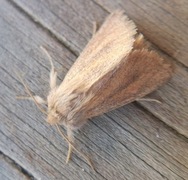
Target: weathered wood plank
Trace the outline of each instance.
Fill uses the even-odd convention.
[[[89,11],[100,17],[101,22],[107,14],[100,7],[95,5],[92,1],[89,2],[85,1],[79,2],[71,7],[64,1],[58,0],[54,2],[50,1],[32,1],[28,2],[22,1],[12,1],[20,7],[38,22],[40,23],[48,29],[59,39],[64,42],[67,46],[78,54],[80,53],[87,43],[90,38],[91,38],[93,26],[93,21],[96,21],[95,16],[91,15],[89,16],[85,14],[81,14],[78,9],[76,10],[72,8],[76,5],[86,8],[84,6],[80,6],[82,4],[85,5],[90,4],[88,11]],[[99,20],[99,18],[96,19]]]
[[[98,5],[94,1],[86,0],[77,1],[77,0],[62,1],[58,0],[54,3],[53,1],[41,1],[35,0],[27,2],[22,0],[14,0],[20,7],[52,32],[76,53],[77,52],[81,52],[87,42],[90,38],[92,30],[92,21],[96,20],[100,22],[104,20],[104,17],[108,14],[99,5],[108,10],[111,11],[119,7],[123,7],[133,20],[137,23],[139,28],[151,42],[158,45],[161,49],[169,54],[178,60],[186,59],[187,55],[186,56],[187,51],[180,50],[179,56],[176,50],[179,47],[186,47],[188,36],[185,32],[187,28],[186,24],[180,18],[186,19],[186,11],[182,11],[182,15],[177,9],[174,13],[171,7],[175,1],[170,5],[167,0],[163,9],[161,7],[164,2],[160,1],[153,2],[151,1],[143,2],[123,1],[97,1]],[[186,70],[177,66],[174,76],[167,87],[156,93],[157,95],[164,103],[161,105],[153,103],[142,103],[143,106],[180,133],[188,137],[188,123],[187,119],[188,115],[188,74]],[[184,5],[178,4],[179,0],[176,4],[183,8]],[[185,1],[185,7],[188,5]],[[159,13],[162,18],[159,18]],[[174,55],[175,52],[178,55]],[[176,14],[177,18],[174,17]]]
[[[39,92],[40,85],[46,83],[40,91],[40,94],[44,95],[48,86],[49,65],[39,48],[40,45],[48,44],[48,46],[56,49],[61,55],[58,59],[63,62],[64,66],[69,66],[67,62],[68,57],[74,59],[74,56],[65,47],[61,47],[58,42],[49,37],[48,33],[44,33],[44,29],[40,29],[37,25],[34,24],[20,13],[12,6],[3,1],[1,4],[1,8],[0,29],[3,30],[0,34],[1,38],[0,48],[1,56],[1,65],[0,72],[1,76],[0,89],[1,89],[0,96],[2,100],[0,103],[1,105],[0,111],[1,127],[1,138],[0,147],[2,152],[4,152],[32,174],[36,179],[81,179],[83,175],[85,179],[102,179],[100,174],[95,174],[91,177],[89,173],[90,169],[83,161],[78,158],[75,158],[77,162],[66,165],[64,161],[66,154],[66,146],[64,141],[60,137],[56,139],[57,132],[43,122],[43,118],[36,108],[32,109],[31,102],[27,103],[20,102],[22,106],[19,105],[19,101],[14,97],[19,94],[23,94],[24,90],[22,85],[16,80],[15,71],[28,72],[26,77],[38,80],[29,84],[34,92]],[[49,136],[56,141],[56,145],[47,140],[48,136]],[[28,108],[28,112],[23,113],[24,108]],[[85,167],[86,171],[82,173],[82,167]],[[59,63],[56,63],[57,67],[61,67]],[[37,73],[30,73],[35,69]],[[50,135],[48,129],[52,130]],[[41,135],[41,131],[46,133]],[[32,117],[31,113],[36,115]],[[37,118],[34,121],[33,118]],[[46,125],[40,125],[41,123]]]
[[[85,45],[91,34],[91,21],[101,21],[105,17],[106,13],[101,9],[104,9],[110,12],[118,8],[124,8],[126,12],[137,24],[140,30],[148,39],[177,60],[188,66],[187,58],[188,54],[186,50],[188,43],[187,27],[188,25],[188,4],[186,0],[175,1],[169,0],[165,2],[161,0],[156,1],[150,0],[138,1],[140,0],[129,1],[121,0],[115,1],[95,0],[97,1],[83,0],[66,0],[62,1],[58,0],[54,3],[54,1],[38,1],[38,0],[27,2],[23,0],[13,0],[22,7],[29,13],[61,38],[65,42],[74,48],[75,50],[80,51]]]
[[[164,127],[164,123],[160,126],[154,119],[154,125],[150,122],[153,117],[147,115],[135,106],[131,107],[122,108],[128,117],[118,112],[116,115],[118,118],[112,117],[110,112],[110,118],[105,116],[96,120],[94,123],[88,123],[77,137],[81,147],[86,143],[87,151],[92,154],[98,172],[108,179],[113,179],[114,176],[123,179],[127,177],[127,179],[162,179],[165,177],[168,179],[184,179],[188,176],[187,171],[187,148],[188,144],[186,140],[180,138]],[[42,117],[37,113],[37,109],[31,115],[31,108],[34,109],[29,103],[22,103],[18,105],[14,99],[9,96],[10,100],[5,101],[1,94],[1,99],[5,102],[10,104],[12,102],[16,109],[9,107],[13,112],[12,113],[6,109],[1,105],[1,119],[3,119],[3,126],[1,126],[1,137],[4,137],[1,141],[1,148],[18,161],[23,166],[35,175],[34,177],[46,179],[46,176],[53,178],[67,178],[70,176],[74,179],[79,178],[78,174],[74,176],[74,172],[69,172],[72,170],[78,173],[83,168],[88,171],[88,166],[81,161],[78,157],[74,158],[72,163],[66,166],[63,161],[65,159],[66,153],[65,152],[66,148],[64,143],[59,135],[42,121]],[[129,126],[134,118],[137,124],[133,127]],[[91,172],[90,176],[80,174],[80,177],[91,178],[93,173]],[[147,137],[147,135],[155,137],[154,143]],[[4,87],[4,89],[10,96],[11,94],[10,89]],[[137,112],[137,116],[132,115],[129,111]],[[144,132],[144,135],[138,133],[138,129]],[[24,107],[24,112],[23,117],[18,118],[23,111]],[[156,136],[157,132],[161,142],[160,143]],[[147,120],[145,123],[142,123],[143,118]],[[150,133],[146,131],[148,129],[152,130]],[[163,146],[165,146],[165,151],[163,150]],[[63,173],[60,176],[59,171]],[[79,168],[75,166],[79,164]],[[141,120],[137,122],[138,118]],[[170,154],[173,153],[174,157]]]
[[[42,96],[47,94],[48,85],[49,65],[44,56],[38,47],[41,45],[46,45],[53,57],[56,67],[63,66],[63,72],[67,71],[75,57],[71,52],[53,38],[42,28],[34,23],[20,11],[6,1],[2,1],[0,8],[0,39],[0,78],[0,100],[0,150],[4,152],[16,162],[24,168],[37,179],[118,179],[150,179],[154,180],[167,179],[177,180],[182,179],[187,179],[188,175],[188,144],[187,139],[174,132],[160,121],[144,110],[135,104],[132,104],[106,114],[91,121],[79,131],[76,135],[77,146],[92,156],[97,172],[93,172],[80,156],[74,155],[72,160],[67,166],[65,162],[67,146],[55,129],[44,122],[44,117],[35,106],[32,102],[15,100],[15,96],[24,93],[23,87],[16,78],[14,71],[28,72],[25,75],[27,83],[32,90]],[[187,75],[185,70],[178,67],[183,75]],[[65,73],[60,74],[61,80]],[[163,88],[158,92],[163,91]]]
[[[27,175],[23,173],[22,172],[20,168],[16,165],[15,164],[12,160],[2,154],[0,154],[0,179],[3,180],[19,180],[17,179],[27,180],[31,178]]]

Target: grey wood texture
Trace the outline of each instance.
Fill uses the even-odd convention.
[[[171,180],[188,179],[188,88],[187,53],[185,49],[188,37],[186,32],[187,28],[187,1],[181,1],[151,1],[119,1],[93,1],[89,0],[47,1],[34,0],[30,1],[18,0],[1,0],[0,5],[0,78],[0,151],[11,159],[28,172],[35,179],[118,179],[167,179]],[[46,97],[49,88],[48,86],[50,65],[45,56],[38,47],[42,45],[48,48],[58,70],[60,83],[68,70],[91,37],[92,31],[92,22],[97,21],[100,25],[109,12],[119,7],[123,7],[127,13],[137,24],[140,30],[153,44],[160,54],[174,63],[175,68],[173,77],[169,82],[151,95],[162,101],[162,105],[152,102],[136,102],[100,116],[91,120],[80,130],[76,134],[76,144],[82,151],[91,156],[97,171],[92,171],[88,165],[78,154],[74,154],[69,164],[65,164],[67,149],[67,144],[58,133],[56,129],[45,122],[45,117],[32,102],[16,100],[16,95],[24,95],[25,91],[14,72],[22,73],[28,85],[35,94]],[[0,166],[4,167],[2,174],[10,179],[20,179],[13,176],[9,172],[12,166],[2,159]],[[174,4],[180,8],[173,8]]]
[[[31,1],[19,0],[13,0],[22,7],[38,21],[49,28],[62,40],[79,52],[84,48],[90,37],[92,26],[92,21],[103,21],[107,14],[107,13],[119,8],[123,8],[129,16],[129,17],[135,21],[138,26],[140,31],[151,41],[172,57],[188,66],[188,62],[187,58],[188,54],[187,50],[188,40],[187,30],[188,20],[188,2],[185,0],[169,0],[164,2],[163,0],[141,0],[143,1],[135,0],[115,0],[117,1],[109,0],[95,0],[91,1],[87,0],[65,0],[47,1],[35,0]]]
[[[117,3],[117,1],[103,1],[108,3],[107,5],[100,2],[101,6],[94,1],[85,0],[77,1],[78,0],[70,1],[62,1],[58,0],[54,1],[44,1],[32,0],[34,1],[15,0],[15,3],[21,7],[35,20],[40,23],[48,29],[70,49],[78,55],[85,46],[91,37],[93,21],[102,22],[107,15],[107,11],[104,11],[110,4],[115,8],[109,9],[111,11],[119,7],[124,6],[127,13],[138,25],[139,30],[152,42],[160,47],[163,51],[167,52],[163,46],[171,48],[172,52],[177,54],[179,50],[177,50],[169,46],[179,42],[178,41],[177,33],[181,26],[181,34],[184,38],[187,43],[186,37],[188,40],[187,34],[183,32],[186,31],[186,27],[177,25],[175,30],[172,31],[174,23],[183,23],[175,18],[172,19],[174,11],[165,12],[162,7],[161,11],[154,13],[153,8],[157,6],[155,4],[143,2],[136,5],[130,1],[125,1]],[[161,101],[164,102],[162,106],[157,105],[154,103],[143,103],[145,108],[150,110],[153,114],[178,131],[182,134],[188,137],[188,123],[187,119],[188,113],[188,74],[185,68],[178,69],[180,67],[175,65],[176,70],[173,78],[169,83],[169,85],[163,92],[159,91],[156,93],[159,99],[161,96]],[[148,4],[149,15],[141,10]],[[166,23],[162,23],[164,30],[157,28],[164,19]],[[168,14],[172,20],[165,19]],[[187,3],[186,3],[181,6],[183,10]],[[181,57],[177,57],[177,61],[180,61]],[[158,7],[163,2],[158,2]],[[165,6],[170,6],[168,1]],[[158,13],[160,13],[160,23],[159,20]],[[171,53],[170,55],[174,58],[176,57]],[[182,50],[182,53],[186,53],[187,51]],[[186,54],[184,57],[186,59],[188,56]],[[181,18],[180,14],[177,18]],[[152,26],[154,20],[155,25]],[[159,38],[161,42],[158,44]],[[141,7],[137,8],[139,4]],[[141,27],[145,25],[144,29]],[[173,14],[170,16],[170,12]],[[166,30],[168,33],[164,33]],[[165,44],[166,41],[169,44]]]
[[[22,169],[11,160],[2,154],[0,154],[0,173],[1,171],[0,178],[2,180],[18,179],[27,180],[31,178],[28,176],[23,173],[22,174]]]

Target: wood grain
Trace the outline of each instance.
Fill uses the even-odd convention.
[[[59,81],[61,81],[67,71],[75,60],[77,55],[86,44],[90,37],[92,30],[92,21],[98,19],[100,23],[108,13],[103,9],[112,10],[110,8],[115,1],[109,1],[101,7],[102,2],[88,1],[30,1],[25,2],[20,0],[12,2],[4,0],[0,2],[0,39],[1,37],[0,46],[0,120],[0,151],[7,155],[36,179],[110,179],[153,179],[160,180],[164,179],[175,180],[185,180],[188,176],[188,141],[186,135],[188,138],[188,125],[187,121],[188,113],[187,105],[188,99],[188,78],[187,69],[179,63],[174,60],[175,68],[175,72],[173,78],[164,86],[151,95],[162,101],[162,104],[158,104],[146,102],[133,103],[99,117],[95,118],[83,127],[76,135],[77,146],[93,159],[97,172],[93,172],[84,160],[76,154],[74,154],[71,162],[66,165],[65,162],[67,150],[67,145],[54,127],[49,126],[45,121],[45,117],[35,106],[32,102],[15,100],[16,95],[21,95],[25,94],[23,86],[19,81],[14,72],[16,71],[24,75],[26,82],[33,92],[41,96],[45,97],[48,92],[49,63],[46,59],[45,55],[40,51],[39,46],[44,45],[52,56],[55,64],[59,72]],[[14,179],[9,174],[11,167],[7,164],[6,169],[9,179]],[[187,16],[181,15],[180,11],[175,10],[177,19],[180,15],[186,19]],[[152,36],[151,41],[156,44]],[[161,4],[160,0],[155,3]],[[172,44],[177,43],[175,39]],[[180,62],[179,57],[175,59]],[[140,12],[140,16],[145,14]],[[18,7],[13,3],[17,3]],[[164,49],[158,45],[162,50]],[[168,51],[167,53],[172,56]]]
[[[2,154],[0,154],[0,179],[4,180],[17,179],[27,180],[33,177],[30,177],[26,175],[22,172],[22,169],[21,169],[10,159],[4,155]]]
[[[123,8],[131,19],[135,21],[139,29],[151,42],[155,44],[168,54],[188,67],[187,53],[188,39],[187,31],[188,19],[188,2],[185,0],[175,1],[177,0],[170,0],[166,1],[160,0],[155,1],[151,0],[145,0],[141,1],[137,0],[131,1],[119,0],[115,1],[97,0],[93,1],[87,0],[63,0],[65,1],[56,0],[55,2],[49,1],[34,0],[29,2],[22,0],[12,0],[20,6],[32,16],[48,28],[67,44],[75,50],[79,52],[81,51],[89,39],[92,31],[92,26],[91,22],[94,21],[101,22],[106,15],[106,12],[111,12],[118,8]]]
[[[57,0],[55,4],[51,1],[41,1],[35,0],[27,2],[22,0],[14,0],[14,2],[28,14],[39,22],[50,31],[72,50],[77,54],[79,54],[85,46],[91,37],[92,29],[92,22],[97,20],[97,22],[104,21],[108,11],[112,11],[115,9],[123,7],[128,15],[135,21],[139,29],[147,38],[161,49],[174,58],[173,54],[163,47],[169,48],[173,53],[176,52],[174,44],[180,43],[180,40],[175,36],[180,34],[184,37],[183,44],[186,44],[188,38],[186,34],[183,34],[186,28],[180,17],[183,16],[186,20],[186,13],[180,0],[179,6],[182,7],[182,15],[175,11],[168,9],[173,14],[171,15],[162,8],[158,8],[164,4],[160,1],[153,3],[150,1],[143,3],[128,1],[96,1],[82,0],[78,1],[74,0],[68,1],[61,1]],[[170,92],[163,92],[167,95],[163,96],[161,93],[157,93],[157,98],[161,99],[164,105],[159,106],[154,103],[141,103],[145,108],[150,110],[151,112],[180,133],[188,137],[188,87],[187,70],[183,67],[179,69],[177,65],[172,81],[166,90]],[[167,2],[165,8],[170,7],[174,5]],[[160,27],[164,27],[164,33],[159,27],[158,29],[159,23],[162,23]],[[177,16],[177,19],[172,17],[174,12]],[[162,18],[160,22],[158,15],[158,12]],[[170,16],[171,20],[167,19],[166,15]],[[179,57],[175,59],[178,61],[182,58]],[[176,21],[181,24],[174,25]],[[169,23],[169,25],[163,22],[163,20]],[[182,57],[186,59],[185,53]],[[79,24],[83,24],[80,28]],[[175,32],[179,30],[183,32]],[[70,37],[70,35],[74,35],[74,37]],[[165,58],[170,59],[166,55]],[[174,95],[175,92],[178,96]],[[159,53],[163,55],[161,51]],[[157,2],[158,6],[155,5]],[[152,8],[157,8],[156,10]]]

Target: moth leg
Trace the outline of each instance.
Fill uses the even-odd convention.
[[[45,102],[41,97],[37,96],[34,97],[31,92],[31,91],[24,81],[22,77],[18,74],[17,75],[20,80],[20,81],[23,85],[26,91],[29,96],[34,102],[38,108],[42,113],[47,114],[46,111],[42,108],[41,108],[39,104],[43,102]],[[37,101],[38,99],[38,103]]]
[[[46,49],[42,46],[40,48],[42,49],[48,58],[50,62],[51,66],[50,75],[50,81],[49,82],[51,90],[52,89],[56,87],[57,77],[57,73],[54,67],[54,65],[51,57]]]
[[[161,105],[162,102],[156,99],[148,98],[142,98],[135,100],[138,101],[144,101],[153,102],[160,103]]]
[[[97,22],[95,21],[93,21],[93,29],[92,36],[94,36],[96,34],[97,30]]]
[[[68,154],[67,153],[66,163],[68,163],[71,158],[72,151],[72,147],[70,143],[67,145],[69,145]]]
[[[68,139],[71,143],[67,144],[69,145],[66,161],[66,163],[68,163],[71,157],[72,152],[73,148],[71,144],[72,143],[73,145],[74,143],[74,138],[73,131],[68,127],[67,129],[67,133]]]
[[[16,99],[24,99],[31,100],[39,104],[47,104],[45,100],[39,96],[35,95],[36,96],[33,96],[30,89],[24,81],[20,74],[16,73],[18,77],[20,80],[20,81],[23,85],[28,95],[29,96],[16,96]]]
[[[56,72],[52,61],[51,60],[51,65],[50,78],[50,88],[52,89],[56,87],[57,77],[57,72]]]
[[[15,97],[18,99],[22,99],[34,101],[33,98],[34,98],[36,102],[39,104],[43,105],[44,103],[46,106],[47,103],[44,99],[39,96],[35,95],[35,97],[34,95],[32,99],[32,97],[26,96],[19,96]]]

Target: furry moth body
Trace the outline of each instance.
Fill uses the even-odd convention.
[[[122,106],[146,95],[154,90],[166,81],[170,77],[171,71],[171,65],[158,56],[156,53],[145,48],[146,47],[142,35],[136,36],[136,25],[124,15],[123,11],[115,11],[108,17],[102,26],[89,42],[74,64],[68,72],[60,86],[56,86],[49,94],[48,99],[48,105],[49,109],[48,120],[49,124],[61,123],[71,128],[69,129],[76,129],[82,126],[88,118],[94,117],[113,109]]]
[[[128,19],[122,10],[117,10],[109,15],[109,16],[98,31],[94,35],[76,61],[68,72],[62,83],[60,85],[56,85],[56,73],[52,63],[52,69],[50,75],[50,84],[51,90],[47,98],[48,112],[47,122],[51,124],[63,124],[68,130],[68,136],[73,142],[72,131],[81,127],[88,119],[99,115],[124,105],[142,97],[152,92],[164,83],[170,78],[172,71],[171,64],[160,57],[153,51],[148,50],[147,44],[145,42],[142,35],[138,35],[134,22]],[[44,102],[41,98],[37,96],[37,102],[40,103]]]

